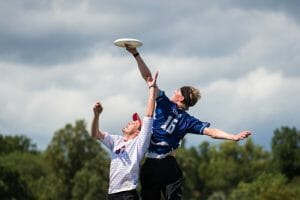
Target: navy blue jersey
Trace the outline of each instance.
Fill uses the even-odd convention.
[[[187,133],[202,134],[205,127],[209,127],[210,123],[206,122],[202,122],[198,119],[190,115],[184,110],[178,107],[174,102],[170,101],[163,91],[160,91],[160,93],[156,100],[156,106],[154,119],[153,124],[153,133],[151,137],[151,141],[147,155],[149,157],[163,157],[171,151],[179,147],[180,143],[183,138]]]

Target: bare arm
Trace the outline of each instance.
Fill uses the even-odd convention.
[[[211,137],[217,139],[224,139],[236,141],[242,140],[248,137],[252,133],[249,131],[243,131],[237,134],[233,134],[227,133],[225,131],[217,129],[209,128],[205,128],[203,132],[203,134]]]
[[[147,81],[148,86],[149,90],[149,94],[147,104],[146,111],[145,115],[147,118],[144,117],[142,126],[138,139],[137,147],[138,153],[138,160],[142,159],[143,156],[149,147],[151,135],[152,131],[151,131],[153,123],[153,118],[155,106],[155,95],[157,90],[156,83],[156,82],[158,75],[157,71],[153,79],[148,78]]]
[[[126,46],[126,50],[132,54],[135,58],[138,65],[139,70],[141,74],[141,75],[146,82],[148,82],[148,78],[149,76],[152,81],[152,76],[151,72],[143,60],[141,56],[137,50],[136,48],[131,48],[128,46]]]
[[[91,133],[92,137],[96,138],[97,139],[104,139],[104,135],[105,136],[103,132],[99,130],[99,117],[103,110],[103,108],[100,102],[97,102],[94,107],[93,109],[94,113],[94,117],[92,123],[91,129]]]
[[[148,76],[147,82],[149,89],[149,95],[147,105],[146,112],[146,116],[149,117],[153,117],[155,105],[155,100],[157,92],[158,93],[157,89],[158,90],[156,85],[156,81],[158,76],[158,72],[156,72],[154,79],[152,79],[149,77]]]

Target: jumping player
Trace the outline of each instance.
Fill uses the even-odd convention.
[[[133,116],[133,121],[129,122],[122,130],[124,136],[116,135],[112,135],[106,132],[99,130],[99,116],[102,112],[103,108],[99,101],[94,105],[94,116],[91,129],[92,137],[100,140],[111,152],[110,174],[109,181],[108,200],[138,200],[139,198],[136,189],[138,182],[140,162],[148,148],[150,140],[152,123],[153,123],[153,116],[155,104],[155,92],[157,72],[153,80],[149,78],[147,82],[149,87],[149,96],[145,115],[142,121],[136,112]]]
[[[209,128],[211,123],[203,122],[187,113],[187,110],[191,107],[195,105],[200,98],[200,93],[198,89],[190,86],[184,86],[175,91],[170,100],[164,92],[157,87],[156,90],[156,106],[150,145],[146,155],[147,158],[141,169],[142,200],[160,200],[161,191],[165,199],[171,199],[173,200],[182,199],[182,172],[178,165],[174,156],[176,150],[180,145],[181,141],[187,133],[192,133],[202,135],[206,135],[216,139],[224,139],[238,141],[248,137],[252,133],[249,131],[243,131],[238,134],[231,134],[219,129]],[[137,61],[138,67],[143,78],[152,77],[149,69],[144,62],[136,48],[125,47],[131,53]]]

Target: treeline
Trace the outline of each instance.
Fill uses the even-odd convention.
[[[184,199],[189,200],[278,200],[299,199],[300,193],[300,132],[296,128],[282,127],[275,130],[273,135],[271,152],[264,150],[261,146],[255,145],[250,137],[244,144],[229,141],[214,145],[204,142],[195,147],[179,149],[176,156],[184,174]],[[95,199],[100,200],[105,199],[108,187],[109,155],[105,149],[95,140],[90,137],[85,122],[81,120],[66,126],[55,133],[50,143],[45,151],[38,151],[36,145],[32,143],[30,139],[24,136],[8,136],[0,135],[0,199],[44,199],[51,200],[68,199],[89,200]]]

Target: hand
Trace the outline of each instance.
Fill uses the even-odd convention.
[[[158,76],[158,72],[156,72],[154,78],[154,79],[151,77],[147,77],[147,81],[148,87],[153,86],[157,86],[156,83]]]
[[[127,44],[125,44],[126,48],[126,50],[132,54],[132,55],[138,53],[137,49],[135,47],[131,47]]]
[[[96,116],[98,116],[102,113],[103,109],[103,108],[100,102],[97,102],[94,107],[93,109],[95,117]]]
[[[243,131],[238,134],[234,136],[234,140],[237,141],[242,140],[246,138],[250,135],[253,134],[249,131]]]

